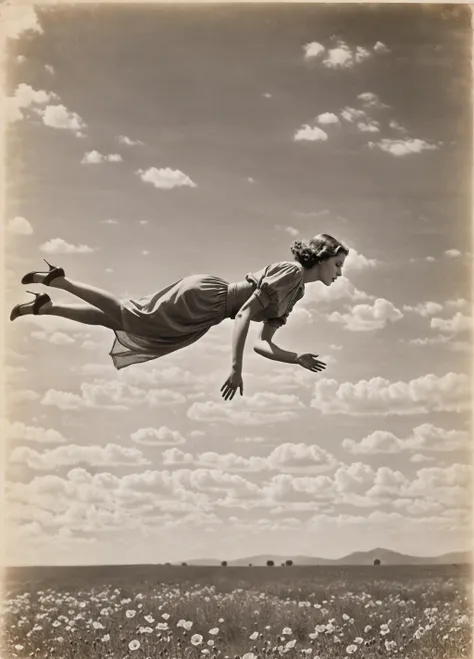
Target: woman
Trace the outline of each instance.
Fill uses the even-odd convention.
[[[271,341],[275,331],[285,323],[295,303],[303,297],[306,283],[321,281],[328,287],[340,274],[349,249],[330,235],[320,234],[306,243],[297,240],[290,246],[296,260],[274,263],[257,272],[247,274],[244,280],[230,284],[221,278],[210,275],[192,275],[181,279],[162,290],[140,299],[120,301],[108,292],[68,279],[63,268],[48,264],[49,272],[31,271],[21,279],[23,284],[37,283],[68,291],[87,303],[86,305],[60,305],[53,303],[49,295],[32,293],[35,297],[34,302],[15,305],[10,316],[11,321],[26,314],[55,315],[86,324],[103,326],[114,331],[115,339],[110,355],[117,369],[163,356],[195,342],[212,327],[228,317],[235,319],[232,346],[232,371],[221,389],[224,400],[232,399],[238,388],[243,396],[242,368],[244,347],[251,319],[264,324],[254,349],[258,354],[277,361],[297,364],[314,372],[323,370],[327,366],[311,353],[300,354],[283,350]]]

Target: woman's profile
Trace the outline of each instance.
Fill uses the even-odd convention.
[[[116,335],[110,354],[117,369],[158,358],[194,343],[211,328],[227,318],[235,319],[232,343],[232,360],[231,373],[221,388],[222,396],[225,400],[232,399],[238,389],[243,396],[242,372],[244,347],[251,321],[263,322],[263,326],[254,350],[259,354],[273,360],[299,365],[314,372],[322,371],[326,365],[317,359],[318,355],[285,351],[272,341],[275,331],[285,323],[296,302],[303,297],[306,284],[319,281],[329,287],[341,274],[348,248],[329,234],[320,234],[306,242],[294,241],[290,247],[295,260],[275,262],[256,272],[248,273],[242,281],[230,283],[214,275],[192,275],[182,278],[163,289],[138,300],[120,300],[107,291],[69,279],[63,268],[54,266],[47,262],[49,271],[31,271],[20,280],[24,284],[40,284],[70,292],[87,304],[79,305],[60,305],[53,302],[48,294],[33,293],[35,299],[31,302],[18,304],[11,310],[10,319],[14,320],[24,315],[55,315],[84,324],[102,326],[112,330]]]

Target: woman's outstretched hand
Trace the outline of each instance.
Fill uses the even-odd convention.
[[[322,371],[326,368],[326,364],[316,358],[319,356],[311,353],[305,353],[297,356],[296,363],[305,368],[311,371],[316,372]]]
[[[242,374],[237,371],[232,371],[230,376],[227,379],[221,388],[222,396],[225,400],[232,399],[235,394],[237,389],[240,389],[240,394],[243,395],[243,385]]]

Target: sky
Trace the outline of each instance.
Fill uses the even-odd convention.
[[[272,4],[255,5],[45,5],[10,14],[4,56],[7,94],[4,305],[4,379],[7,416],[4,426],[4,513],[9,532],[4,549],[7,565],[178,562],[202,558],[229,560],[260,554],[307,555],[333,558],[378,547],[424,556],[471,548],[471,266],[472,256],[470,167],[472,159],[469,10],[460,6]],[[65,269],[69,277],[108,290],[121,299],[148,295],[189,274],[208,273],[235,282],[273,262],[291,260],[290,243],[328,232],[350,247],[342,278],[329,288],[319,281],[310,285],[273,341],[284,349],[317,353],[328,366],[321,374],[266,359],[251,350],[260,326],[252,322],[244,355],[244,395],[225,402],[218,391],[230,372],[233,320],[227,319],[192,346],[157,360],[116,371],[110,359],[113,332],[51,316],[31,316],[8,322],[10,307],[29,298],[19,280],[26,271],[43,268],[42,257]],[[38,287],[59,303],[74,301],[66,292]]]

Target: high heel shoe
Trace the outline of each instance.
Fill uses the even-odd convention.
[[[38,315],[40,310],[46,303],[51,301],[50,295],[45,294],[41,294],[29,291],[27,292],[35,296],[35,300],[33,304],[32,310],[34,315]],[[11,322],[21,315],[26,315],[21,313],[21,308],[29,305],[31,303],[23,303],[15,305],[13,308],[10,315]]]
[[[43,259],[50,269],[46,272],[47,271],[32,271],[23,276],[21,283],[23,284],[40,283],[44,285],[48,285],[54,279],[61,276],[66,276],[63,267],[57,267],[52,265],[45,259]],[[34,282],[33,276],[39,274],[46,275],[42,282]]]

